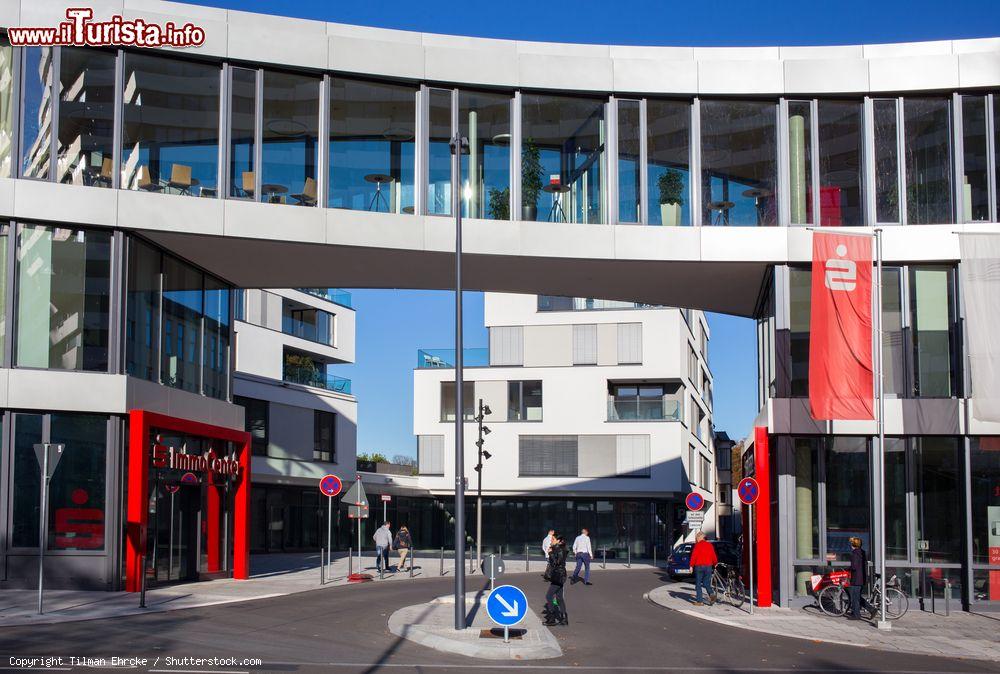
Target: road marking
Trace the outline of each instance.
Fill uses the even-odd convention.
[[[236,671],[214,670],[190,670],[168,669],[149,669],[148,673],[171,674],[249,674],[249,671]]]
[[[276,666],[319,667],[336,668],[397,668],[423,670],[434,669],[485,670],[565,670],[608,671],[609,666],[560,665],[539,665],[523,664],[514,662],[492,665],[413,663],[393,663],[379,662],[375,663],[311,662],[271,662],[265,661],[261,667]],[[740,666],[737,671],[782,674],[790,671],[800,674],[842,674],[845,668],[784,668],[750,667]],[[720,665],[707,667],[689,666],[627,666],[615,665],[614,671],[656,671],[673,672],[677,671],[718,672]],[[890,668],[886,669],[863,669],[867,672],[890,672],[894,674],[930,674],[935,670],[904,670]],[[975,672],[983,670],[949,670],[954,674],[960,671]],[[181,670],[163,670],[162,671],[178,672]],[[211,674],[226,674],[218,671]]]

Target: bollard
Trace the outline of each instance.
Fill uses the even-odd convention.
[[[945,579],[945,613],[946,617],[951,615],[950,614],[951,584],[950,579]]]
[[[525,571],[528,572],[529,570],[529,547],[526,543],[524,547],[525,553]]]
[[[606,569],[606,554],[607,550],[606,547],[602,549],[603,558],[602,565],[602,569]]]
[[[415,550],[411,549],[409,557],[410,557],[409,576],[411,578],[413,578],[414,564]]]
[[[353,548],[349,546],[349,571],[348,575],[350,576],[353,575]]]
[[[653,547],[653,564],[654,568],[658,568],[657,559],[657,550],[655,544]]]
[[[325,584],[325,571],[326,567],[325,558],[325,549],[321,546],[320,575],[320,584],[323,585]]]
[[[439,575],[443,577],[445,573],[444,568],[444,549],[445,548],[441,547],[440,552],[440,571]]]
[[[379,576],[379,580],[384,580],[384,572],[386,564],[383,563],[381,557],[379,557],[376,562],[378,569]]]
[[[474,574],[474,559],[472,555],[472,546],[467,546],[466,551],[467,549],[467,555],[469,563],[469,574],[472,575]]]
[[[503,554],[503,547],[501,544],[499,547],[499,555],[498,555],[502,560]]]
[[[630,544],[627,548],[627,559],[626,568],[631,568],[631,551]]]

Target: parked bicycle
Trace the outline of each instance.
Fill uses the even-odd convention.
[[[821,590],[817,598],[821,610],[829,615],[840,617],[846,614],[850,606],[850,602],[846,586],[849,579],[841,576],[834,582]],[[900,588],[900,581],[896,575],[892,575],[889,580],[885,591],[886,619],[893,620],[901,618],[908,611],[908,599],[906,595]],[[882,584],[880,574],[875,574],[874,581],[863,596],[870,607],[868,611],[870,619],[874,620],[878,616],[881,609]]]
[[[718,597],[725,597],[727,601],[735,607],[740,608],[744,603],[746,596],[745,586],[735,567],[724,563],[718,563],[714,568],[711,584],[713,593]]]

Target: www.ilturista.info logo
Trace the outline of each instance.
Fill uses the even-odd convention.
[[[148,22],[140,18],[126,19],[119,15],[114,15],[107,21],[93,21],[93,8],[67,8],[66,13],[67,20],[56,27],[12,27],[8,29],[8,38],[12,46],[113,46],[168,47],[182,48],[200,46],[205,42],[205,29],[190,23],[179,26],[170,21],[162,25]]]

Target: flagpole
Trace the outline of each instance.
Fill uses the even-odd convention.
[[[886,616],[886,595],[887,591],[886,560],[885,471],[885,431],[884,414],[885,410],[884,355],[882,308],[882,228],[874,228],[877,290],[875,297],[876,354],[877,376],[877,425],[879,460],[878,465],[878,502],[879,532],[878,541],[879,565],[882,588],[880,595],[880,611],[877,626],[879,630],[888,630],[892,628]]]

